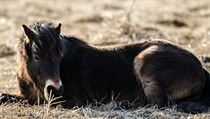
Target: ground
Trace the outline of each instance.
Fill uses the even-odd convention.
[[[55,24],[62,23],[62,33],[66,35],[73,35],[81,38],[93,45],[125,44],[149,39],[160,38],[166,39],[194,53],[198,57],[205,67],[210,69],[209,63],[210,59],[210,0],[193,0],[189,1],[181,0],[173,0],[169,1],[165,0],[158,1],[152,0],[108,0],[104,1],[100,0],[77,0],[71,1],[65,0],[33,1],[21,0],[17,1],[11,0],[1,0],[0,3],[0,91],[14,94],[19,92],[15,74],[17,67],[16,58],[17,60],[15,45],[19,35],[23,32],[21,25],[24,24],[28,25],[41,20],[49,21]],[[134,110],[130,110],[116,109],[115,103],[111,103],[100,107],[88,106],[67,110],[60,107],[54,108],[48,108],[49,105],[31,106],[18,103],[13,104],[4,104],[0,106],[0,118],[7,118],[5,119],[16,118],[76,118],[146,118],[210,118],[210,112],[196,115],[188,114],[179,112],[174,108],[168,108],[161,110],[154,107],[150,108],[140,107]]]

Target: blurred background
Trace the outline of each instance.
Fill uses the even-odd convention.
[[[12,93],[18,92],[17,84],[15,78],[15,73],[17,65],[16,62],[16,49],[15,47],[16,41],[23,30],[21,26],[23,24],[29,25],[41,20],[52,22],[56,25],[62,22],[62,33],[66,35],[71,35],[76,36],[90,43],[90,44],[99,45],[126,44],[154,38],[166,39],[191,51],[199,58],[206,67],[210,66],[208,63],[210,54],[210,4],[209,0],[192,0],[188,1],[184,0],[127,0],[53,0],[44,1],[40,0],[35,1],[29,0],[0,0],[0,91]]]

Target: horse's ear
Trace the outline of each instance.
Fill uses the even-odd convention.
[[[35,33],[25,25],[23,23],[22,27],[23,27],[25,33],[30,40],[34,38],[35,37]]]
[[[61,31],[61,24],[60,22],[56,28],[57,33],[58,32],[59,35]]]

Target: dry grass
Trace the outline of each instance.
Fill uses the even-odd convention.
[[[197,1],[174,0],[169,2],[165,0],[159,1],[133,0],[123,0],[110,0],[104,1],[92,0],[66,1],[68,0],[40,1],[27,1],[22,0],[16,1],[10,0],[4,1],[2,0],[0,9],[0,90],[1,92],[14,93],[18,93],[17,81],[15,79],[15,71],[17,66],[16,62],[15,47],[15,42],[22,30],[21,25],[24,24],[30,24],[39,20],[47,20],[56,23],[60,22],[63,24],[62,31],[65,34],[69,34],[78,36],[91,43],[97,45],[122,44],[140,41],[140,40],[152,38],[165,38],[193,52],[199,59],[204,60],[203,64],[207,67],[210,67],[209,59],[210,55],[210,4],[209,0]],[[50,104],[35,106],[31,106],[19,103],[11,104],[4,104],[0,106],[0,118],[4,118],[8,119],[15,118],[74,118],[147,118],[190,118],[210,118],[210,113],[195,115],[187,114],[179,112],[174,108],[168,108],[160,110],[155,108],[147,108],[143,107],[133,110],[127,110],[119,109],[113,101],[112,103],[98,107],[89,105],[89,106],[67,110],[60,107],[53,108],[49,108]]]

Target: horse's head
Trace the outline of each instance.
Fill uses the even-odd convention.
[[[55,96],[61,96],[63,91],[63,86],[60,77],[60,64],[63,54],[61,41],[60,43],[60,33],[61,25],[60,23],[57,27],[53,27],[52,24],[42,23],[38,23],[28,27],[26,25],[22,25],[24,30],[25,36],[25,42],[23,46],[25,50],[26,60],[26,65],[27,71],[32,80],[35,84],[35,85],[45,97],[49,97],[50,92]]]

